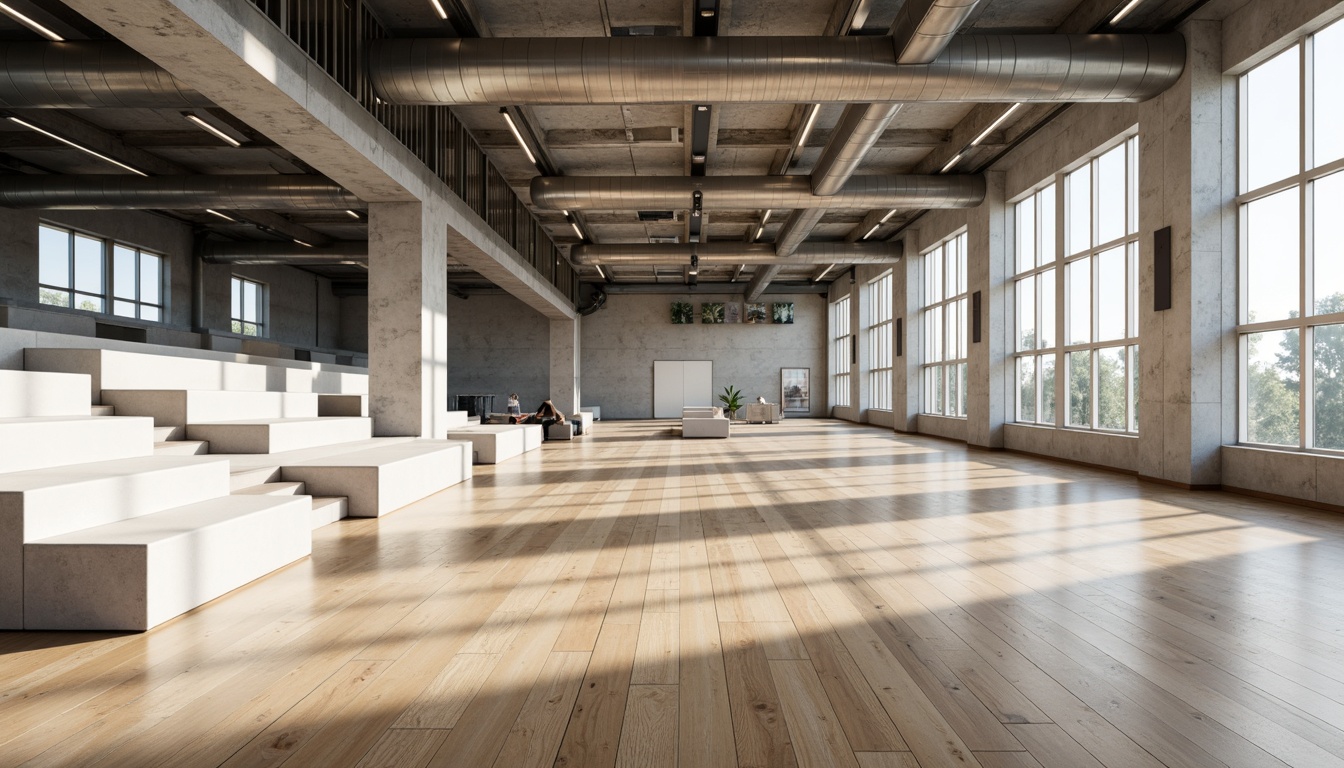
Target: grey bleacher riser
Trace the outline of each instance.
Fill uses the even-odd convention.
[[[316,496],[344,496],[348,498],[350,517],[379,517],[470,478],[472,474],[472,448],[470,442],[446,440],[414,440],[282,465],[281,474],[284,480],[304,482],[308,492]]]
[[[257,420],[187,425],[187,438],[193,440],[210,441],[212,454],[267,454],[369,439],[372,435],[372,424],[369,418],[332,418]]]
[[[368,395],[340,394],[318,394],[317,415],[325,417],[368,417]]]
[[[229,465],[226,459],[189,457],[143,457],[85,464],[65,468],[37,470],[0,475],[0,629],[22,629],[23,547],[24,543],[116,522],[229,494]]]
[[[0,370],[0,418],[12,418],[58,416],[85,416],[92,415],[88,376],[79,374]]]
[[[29,371],[51,371],[89,374],[93,403],[100,403],[99,394],[102,390],[160,389],[311,392],[341,394],[368,394],[368,374],[345,371],[324,370],[314,364],[295,361],[239,362],[218,359],[100,349],[25,349],[24,366]]]
[[[98,417],[86,415],[77,417],[47,417],[16,419],[0,419],[0,473],[14,472],[152,455],[154,450],[153,423],[149,418]]]
[[[299,393],[251,391],[186,390],[156,389],[152,390],[121,390],[103,389],[102,403],[113,405],[118,415],[148,416],[154,418],[157,427],[252,419],[295,418],[314,418],[319,416],[319,395],[312,393]]]
[[[529,450],[539,449],[543,441],[543,429],[541,425],[475,425],[468,428],[449,430],[446,438],[450,440],[465,440],[473,443],[473,461],[477,464],[494,464],[514,458]]]
[[[229,496],[25,544],[25,628],[51,630],[146,630],[310,554],[311,550],[311,505],[309,497]]]

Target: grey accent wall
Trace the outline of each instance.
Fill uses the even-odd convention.
[[[763,302],[794,302],[796,319],[792,325],[756,324],[703,325],[698,322],[701,302],[742,302],[741,290],[730,294],[712,294],[702,289],[693,294],[610,294],[604,309],[582,319],[582,380],[584,405],[599,405],[604,419],[652,417],[654,360],[712,360],[715,396],[730,384],[740,389],[748,403],[763,395],[769,402],[779,402],[781,367],[810,367],[812,416],[826,416],[827,394],[827,302],[824,294],[768,294]],[[674,301],[689,301],[694,305],[697,323],[690,325],[672,325],[669,305]]]
[[[497,412],[503,412],[509,392],[518,392],[524,410],[535,409],[542,400],[550,397],[550,319],[508,294],[475,294],[466,300],[448,297],[448,370],[449,408],[454,409],[454,395],[489,392],[495,395],[494,407]]]

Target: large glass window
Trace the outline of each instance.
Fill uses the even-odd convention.
[[[946,240],[923,255],[924,295],[923,327],[924,333],[923,382],[923,413],[956,417],[966,417],[967,345],[967,235],[963,232]]]
[[[1137,137],[1131,137],[1060,174],[1015,205],[1016,240],[1016,322],[1017,422],[1137,433],[1138,369],[1137,274],[1138,246],[1137,187]]]
[[[127,245],[67,229],[44,224],[39,226],[39,303],[89,311],[154,321],[164,321],[164,260],[161,256]]]
[[[1306,449],[1344,450],[1344,215],[1344,80],[1338,76],[1344,64],[1344,23],[1336,23],[1306,38],[1243,75],[1239,83],[1239,250],[1240,438],[1241,442]]]
[[[868,340],[869,348],[869,378],[870,408],[889,411],[892,407],[892,318],[893,280],[891,271],[868,283],[869,301],[869,312]]]
[[[850,397],[852,354],[850,335],[850,298],[846,296],[831,304],[831,326],[832,332],[831,355],[832,399],[835,406],[846,407],[850,405]]]
[[[233,276],[231,282],[231,327],[233,332],[241,335],[262,337],[266,335],[265,317],[266,313],[265,288],[263,284],[241,277]]]

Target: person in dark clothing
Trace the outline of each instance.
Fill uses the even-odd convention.
[[[567,423],[564,414],[548,399],[541,404],[536,412],[520,419],[518,423],[538,423],[543,425],[543,431],[546,437],[549,438],[549,430],[552,424],[562,424]]]

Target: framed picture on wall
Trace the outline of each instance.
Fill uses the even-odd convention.
[[[772,312],[773,322],[777,324],[792,324],[794,321],[794,302],[779,302],[772,305]]]
[[[701,304],[701,323],[706,324],[721,324],[725,322],[725,317],[724,304],[719,302],[707,302]]]
[[[724,323],[736,324],[741,322],[741,303],[737,302],[728,302],[724,304]]]
[[[766,305],[763,303],[747,303],[745,306],[745,322],[749,324],[762,324],[767,322],[768,318],[766,311]]]
[[[784,412],[810,412],[810,368],[781,368],[781,407]]]
[[[671,303],[671,320],[672,324],[694,324],[693,305],[689,302],[675,301]]]

